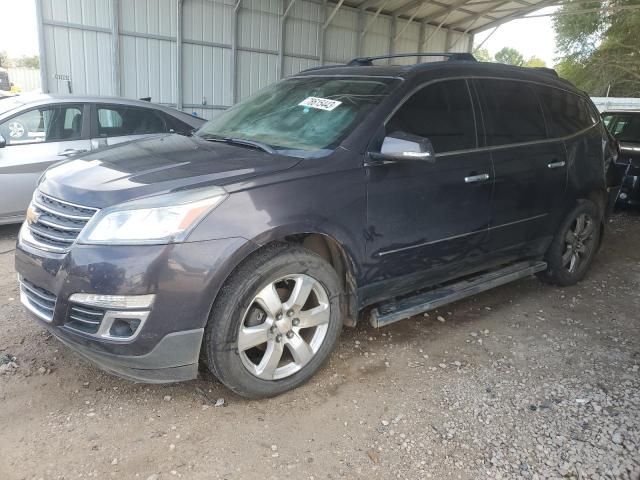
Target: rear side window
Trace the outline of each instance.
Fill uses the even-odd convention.
[[[477,147],[474,114],[468,87],[465,80],[449,80],[435,83],[427,86],[420,90],[407,100],[388,122],[386,126],[386,133],[391,134],[399,131],[427,138],[431,141],[436,153],[441,153]]]
[[[535,141],[546,139],[546,132],[543,114],[540,104],[529,84],[525,82],[506,80],[482,79],[475,81],[484,103],[483,114],[487,146],[495,146]]]
[[[582,98],[569,92],[555,88],[536,85],[534,87],[544,107],[548,125],[550,137],[554,138],[566,136],[573,134],[587,128],[597,122],[586,101]]]
[[[98,135],[102,137],[109,137],[133,135],[140,135],[167,132],[164,120],[154,111],[149,109],[123,106],[98,106],[97,110],[98,116]]]

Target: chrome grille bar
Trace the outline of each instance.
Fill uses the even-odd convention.
[[[87,223],[99,209],[80,205],[55,198],[36,190],[31,203],[27,217],[26,228],[28,234],[24,235],[22,239],[36,247],[58,253],[66,253],[76,240]]]

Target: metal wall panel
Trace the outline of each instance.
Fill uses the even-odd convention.
[[[282,16],[291,0],[242,0],[235,14],[236,0],[182,0],[182,49],[178,56],[177,44],[179,0],[37,0],[42,6],[43,53],[48,92],[67,92],[70,84],[74,93],[118,95],[135,98],[151,96],[153,101],[166,104],[182,103],[184,110],[210,118],[233,103],[234,98],[241,99],[283,76],[294,75],[301,70],[319,65],[322,55],[326,64],[343,63],[357,56],[386,54],[391,47],[392,17],[342,6],[324,29],[323,27],[336,5],[331,1],[324,7],[322,0],[296,0],[283,23]],[[467,51],[471,36],[452,33],[426,25],[423,38],[430,38],[424,50],[445,51],[447,39],[454,51]],[[421,31],[419,22],[397,19],[394,52],[418,51]],[[120,12],[117,19],[112,18],[117,4]],[[114,48],[118,49],[118,62],[114,61]],[[358,29],[366,26],[367,30],[363,37]],[[117,40],[111,34],[117,24]],[[234,37],[234,21],[238,27]]]
[[[332,23],[325,29],[325,58],[327,62],[343,63],[357,56],[357,42],[358,14],[356,10],[352,9],[342,8],[334,17]],[[332,5],[327,5],[328,13],[335,7]]]

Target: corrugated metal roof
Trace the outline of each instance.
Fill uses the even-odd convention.
[[[435,26],[472,34],[494,27],[506,22],[523,16],[546,6],[557,4],[559,0],[345,0],[344,5],[373,12],[380,10],[383,14],[422,21]]]

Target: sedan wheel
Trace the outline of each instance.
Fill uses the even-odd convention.
[[[8,123],[9,137],[12,139],[19,139],[23,138],[26,134],[26,130],[23,124],[19,122],[14,121]]]

